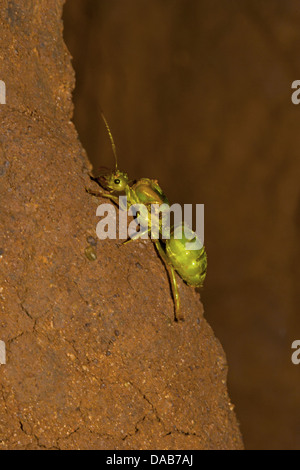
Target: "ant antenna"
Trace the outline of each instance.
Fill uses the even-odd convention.
[[[113,153],[115,158],[116,166],[116,171],[117,169],[117,159],[116,146],[114,142],[113,136],[107,121],[104,114],[102,110],[101,111],[101,115],[105,125],[111,142]]]

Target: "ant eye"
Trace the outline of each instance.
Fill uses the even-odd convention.
[[[114,182],[116,184],[120,184],[120,179],[115,179]]]

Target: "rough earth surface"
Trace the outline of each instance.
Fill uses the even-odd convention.
[[[223,350],[203,316],[203,309],[197,293],[180,281],[179,285],[186,321],[176,324],[173,320],[173,304],[166,272],[151,242],[136,242],[123,247],[115,240],[97,241],[95,231],[98,218],[94,215],[99,201],[86,193],[85,188],[94,186],[88,175],[90,167],[71,120],[73,109],[71,95],[74,85],[74,75],[62,36],[62,1],[19,2],[0,0],[1,32],[0,43],[1,79],[5,81],[7,89],[7,105],[1,105],[0,172],[1,217],[0,246],[0,339],[6,342],[8,364],[0,366],[0,449],[241,449],[242,442],[235,414],[226,389],[227,366]],[[88,259],[84,251],[90,246],[94,247],[97,257],[94,261]]]

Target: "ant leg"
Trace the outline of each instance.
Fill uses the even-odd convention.
[[[175,309],[175,321],[182,320],[183,322],[184,318],[182,314],[181,315],[180,298],[178,290],[178,286],[175,273],[175,270],[168,258],[166,254],[160,244],[159,241],[154,241],[157,250],[160,257],[164,263],[167,270],[171,286]]]
[[[180,298],[178,290],[178,286],[175,274],[175,270],[173,266],[169,265],[169,275],[171,283],[173,296],[175,304],[175,321],[180,321],[178,320],[184,321],[184,317],[181,312],[180,302]]]
[[[99,198],[103,196],[104,192],[99,191],[95,191],[89,188],[85,188],[85,189],[87,193],[96,197],[100,197]]]
[[[125,245],[132,241],[136,240],[143,236],[145,233],[149,232],[149,229],[148,228],[143,231],[140,231],[138,232],[134,235],[122,243],[122,245]]]
[[[86,188],[86,192],[89,194],[99,198],[103,197],[109,199],[117,204],[119,203],[119,201],[118,197],[113,195],[109,193],[98,191],[99,192],[89,189],[90,188]]]

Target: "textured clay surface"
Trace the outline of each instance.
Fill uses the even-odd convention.
[[[8,364],[0,366],[0,449],[241,449],[242,443],[235,415],[226,390],[227,365],[223,350],[203,316],[203,309],[197,293],[180,281],[179,285],[186,321],[179,324],[173,323],[173,304],[166,272],[150,241],[120,246],[119,241],[96,241],[95,229],[98,218],[94,215],[99,201],[86,193],[85,188],[94,186],[88,175],[89,165],[71,120],[72,114],[71,92],[74,86],[74,78],[69,55],[62,38],[62,1],[56,0],[24,3],[0,0],[1,36],[0,40],[1,78],[7,85],[7,105],[1,105],[0,179],[1,183],[0,280],[0,339],[6,342]],[[87,246],[94,246],[97,259],[91,262],[85,255]]]

